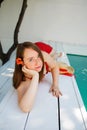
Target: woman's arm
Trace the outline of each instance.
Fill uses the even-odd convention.
[[[17,90],[18,92],[18,97],[19,105],[22,110],[22,111],[26,112],[30,112],[33,106],[37,91],[38,87],[39,78],[39,74],[35,71],[30,70],[28,70],[32,72],[30,72],[29,73],[33,72],[32,73],[33,77],[32,75],[32,80],[29,82],[28,80],[21,83]],[[24,70],[25,72],[25,67]],[[26,88],[27,85],[27,90]]]
[[[57,64],[55,64],[55,65],[51,70],[53,82],[51,87],[49,91],[50,92],[52,92],[53,96],[59,97],[61,94],[62,96],[62,94],[59,89],[59,70]]]
[[[48,65],[51,70],[53,82],[51,88],[50,89],[50,93],[51,91],[53,95],[57,97],[60,95],[62,95],[62,94],[59,89],[59,68],[57,63],[48,53],[44,52],[41,53],[43,53],[44,61],[47,62]]]

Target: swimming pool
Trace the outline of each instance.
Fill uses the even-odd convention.
[[[76,82],[77,82],[80,93],[85,107],[87,112],[87,56],[76,55],[72,54],[67,54],[69,60],[71,65],[73,66],[75,70],[75,74]]]

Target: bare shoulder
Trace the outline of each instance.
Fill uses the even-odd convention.
[[[50,65],[48,66],[52,68],[56,65],[56,61],[50,56],[51,55],[43,51],[42,52],[44,59],[44,61],[48,63],[46,64]]]
[[[30,82],[31,81],[22,81],[18,88],[17,87],[18,99],[20,101],[24,94],[27,90],[29,86]]]
[[[26,90],[30,83],[30,81],[26,80],[28,81],[22,81],[18,88],[17,89],[18,92]]]

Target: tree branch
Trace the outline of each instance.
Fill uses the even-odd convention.
[[[4,58],[3,57],[3,51],[2,46],[0,41],[0,59]]]
[[[1,41],[0,44],[0,59],[2,60],[2,64],[5,64],[9,59],[12,53],[16,48],[18,44],[18,37],[19,29],[21,25],[24,15],[27,5],[27,0],[23,0],[22,8],[20,13],[19,18],[14,31],[14,43],[13,44],[9,49],[7,53],[4,53],[1,45]]]
[[[4,0],[0,0],[0,8],[1,6],[1,5]]]
[[[21,12],[19,16],[18,23],[17,21],[16,27],[14,33],[14,42],[15,44],[18,43],[18,37],[19,29],[21,25],[24,15],[27,5],[27,0],[23,0],[23,2]]]

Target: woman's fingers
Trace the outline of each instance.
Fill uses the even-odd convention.
[[[61,95],[62,97],[62,93],[56,88],[50,88],[49,92],[52,92],[52,95],[58,97]]]

